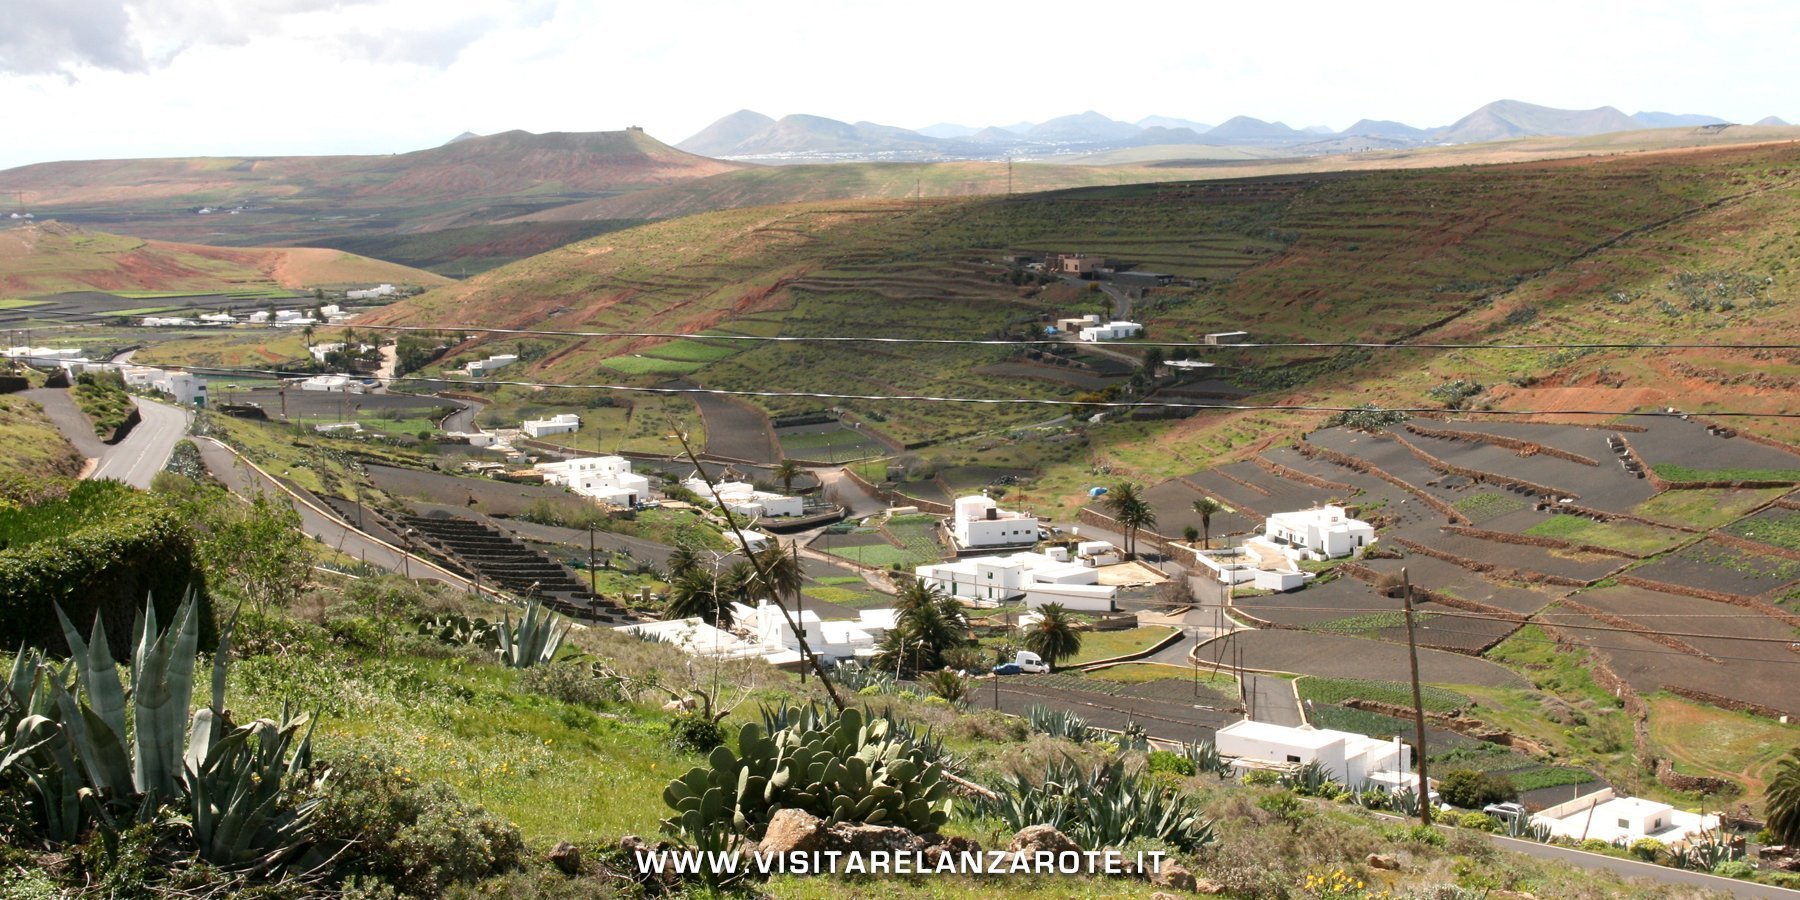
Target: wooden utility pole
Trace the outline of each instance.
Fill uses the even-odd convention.
[[[1421,824],[1429,826],[1431,822],[1431,806],[1428,787],[1426,738],[1414,621],[1414,614],[1410,581],[1407,569],[1402,567],[1403,608],[1407,635],[1414,714],[1418,776],[1418,799]]]

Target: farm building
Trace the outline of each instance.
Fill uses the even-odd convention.
[[[481,377],[518,362],[518,357],[513,354],[499,354],[483,360],[471,362],[467,365],[466,370],[471,377]]]
[[[340,392],[349,393],[363,393],[366,387],[362,381],[343,375],[324,374],[310,377],[300,381],[301,390],[310,391]]]
[[[741,482],[719,482],[714,485],[725,507],[733,512],[751,516],[773,517],[800,516],[804,514],[804,503],[802,499],[756,489],[752,484]],[[712,491],[704,479],[695,474],[684,481],[682,485],[702,498],[712,498]]]
[[[646,477],[632,473],[630,461],[618,456],[576,458],[554,463],[538,463],[533,469],[540,473],[547,484],[567,486],[574,493],[607,504],[629,508],[634,507],[650,496],[649,482]]]
[[[1249,338],[1248,332],[1242,331],[1231,331],[1233,332],[1211,333],[1204,336],[1204,343],[1214,345],[1231,345],[1245,343]]]
[[[1641,798],[1619,797],[1610,787],[1604,789],[1543,810],[1531,817],[1533,822],[1548,827],[1554,835],[1578,840],[1597,839],[1616,844],[1626,844],[1641,838],[1651,838],[1669,845],[1679,845],[1720,826],[1717,815],[1706,816],[1674,809],[1671,805]]]
[[[1057,330],[1064,333],[1073,334],[1077,333],[1083,329],[1092,326],[1097,326],[1101,324],[1101,316],[1094,314],[1081,316],[1060,318],[1055,321]]]
[[[958,549],[962,551],[1034,545],[1037,541],[1040,527],[1037,518],[1029,513],[1001,510],[992,499],[984,495],[958,498],[954,503],[951,524],[952,535]]]
[[[575,433],[580,429],[581,420],[578,415],[570,413],[562,413],[543,420],[524,420],[521,430],[531,438],[541,438],[548,435],[566,433]]]
[[[915,574],[920,581],[958,598],[997,604],[1018,598],[1032,609],[1050,603],[1058,603],[1071,610],[1111,612],[1116,587],[1099,585],[1099,574],[1097,568],[1068,562],[1065,552],[1062,559],[1041,553],[1023,552],[1004,556],[972,558],[916,567]]]
[[[1173,274],[1135,270],[1116,274],[1112,279],[1114,283],[1128,287],[1153,287],[1166,286],[1172,283],[1174,279]]]
[[[345,297],[349,300],[370,300],[390,296],[395,293],[394,285],[383,283],[374,288],[358,290],[351,290],[346,292]],[[331,315],[330,311],[324,314]]]
[[[1374,530],[1368,523],[1349,518],[1342,507],[1329,505],[1318,508],[1275,514],[1266,518],[1264,536],[1267,540],[1309,556],[1331,558],[1359,555],[1364,548],[1375,541]]]
[[[1298,727],[1283,726],[1245,719],[1220,729],[1216,732],[1215,745],[1221,755],[1232,758],[1232,766],[1239,770],[1274,769],[1317,763],[1335,779],[1353,790],[1361,790],[1373,783],[1391,785],[1400,782],[1393,775],[1403,776],[1412,769],[1411,747],[1398,740],[1384,741],[1353,733],[1304,726]]]
[[[1111,321],[1103,325],[1095,324],[1081,328],[1078,333],[1079,340],[1089,342],[1100,342],[1120,340],[1141,336],[1143,329],[1142,324],[1126,321]]]
[[[1093,274],[1103,267],[1105,262],[1105,258],[1076,253],[1074,254],[1059,254],[1051,261],[1053,269],[1058,273],[1076,275],[1085,277]]]

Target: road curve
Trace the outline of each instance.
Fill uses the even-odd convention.
[[[155,475],[165,467],[175,446],[186,434],[192,415],[188,409],[133,396],[140,414],[140,421],[121,443],[104,449],[90,478],[117,480],[141,489],[147,489]]]

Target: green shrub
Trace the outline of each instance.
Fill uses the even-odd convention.
[[[1754,878],[1757,872],[1756,865],[1746,860],[1732,860],[1720,863],[1712,869],[1712,874],[1723,877],[1743,879]]]
[[[675,717],[669,722],[670,734],[669,743],[676,751],[704,755],[725,743],[724,732],[718,723],[706,715],[696,712],[687,712]]]
[[[1307,819],[1311,817],[1313,811],[1292,791],[1283,790],[1261,797],[1256,804],[1257,808],[1269,813],[1278,821],[1287,825],[1297,833]]]
[[[1169,773],[1184,777],[1194,776],[1197,771],[1194,761],[1183,754],[1160,750],[1152,750],[1148,757],[1148,771],[1152,773]]]
[[[1614,845],[1606,841],[1595,838],[1589,838],[1581,841],[1579,845],[1580,849],[1590,852],[1597,852],[1604,853],[1615,849]]]
[[[1499,821],[1493,817],[1484,813],[1476,812],[1471,812],[1462,814],[1455,823],[1462,828],[1493,833],[1497,833],[1502,829]]]
[[[618,681],[614,678],[607,678],[598,673],[592,663],[566,660],[526,669],[521,677],[520,686],[527,691],[574,705],[597,708],[623,699]]]
[[[181,517],[163,499],[112,481],[78,483],[65,497],[26,507],[0,508],[0,647],[39,646],[56,655],[68,652],[54,611],[59,605],[80,632],[86,633],[98,613],[104,613],[109,643],[123,655],[130,652],[133,622],[146,596],[152,598],[162,621],[169,621],[190,589],[203,590],[204,580],[195,563],[196,549]],[[218,641],[210,604],[201,604],[200,647],[210,650]]]
[[[1667,850],[1666,845],[1662,842],[1653,838],[1646,837],[1635,840],[1629,845],[1628,849],[1631,854],[1643,860],[1653,862]]]
[[[1440,781],[1439,790],[1445,802],[1464,809],[1479,809],[1489,804],[1517,799],[1517,792],[1505,776],[1459,768],[1446,773]]]
[[[338,874],[360,880],[377,879],[390,883],[403,893],[418,896],[440,896],[451,884],[472,882],[519,867],[525,859],[525,846],[516,825],[462,800],[450,786],[441,782],[420,782],[388,751],[366,747],[327,760],[332,773],[322,792],[322,837],[338,844],[357,842],[339,861]]]
[[[1280,777],[1278,773],[1271,771],[1258,769],[1247,772],[1243,779],[1243,784],[1251,786],[1272,786],[1280,783]]]

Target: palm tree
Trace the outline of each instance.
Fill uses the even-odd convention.
[[[707,571],[696,566],[685,570],[673,578],[665,613],[671,619],[697,617],[716,627],[727,628],[733,623],[733,615],[730,605],[733,588],[729,583],[729,575]]]
[[[1103,503],[1113,518],[1124,531],[1127,555],[1135,557],[1135,543],[1137,533],[1140,529],[1155,526],[1157,519],[1156,514],[1142,495],[1142,486],[1129,482],[1119,482],[1104,495]]]
[[[678,544],[673,547],[668,557],[666,568],[669,578],[672,582],[685,572],[699,567],[701,560],[699,552],[691,546],[684,544]]]
[[[785,494],[792,495],[793,491],[792,486],[794,479],[801,474],[802,468],[794,461],[790,459],[784,459],[773,468],[773,476],[782,482]]]
[[[914,581],[901,592],[895,604],[897,612],[896,625],[885,634],[878,648],[875,665],[883,670],[889,667],[900,673],[932,671],[944,667],[946,654],[969,644],[969,623],[965,612],[957,599],[919,581]]]
[[[1192,506],[1193,512],[1200,517],[1204,545],[1205,549],[1210,549],[1210,522],[1212,515],[1223,510],[1223,504],[1209,496],[1205,496],[1194,501]]]
[[[1059,660],[1071,658],[1080,652],[1082,640],[1067,611],[1061,604],[1051,603],[1037,609],[1040,619],[1029,628],[1024,637],[1024,644],[1027,649],[1038,654],[1053,670]]]
[[[1765,793],[1767,827],[1772,836],[1772,842],[1791,846],[1800,842],[1800,748],[1795,748],[1777,763],[1775,775],[1768,784]]]
[[[766,597],[780,604],[784,596],[791,599],[799,593],[803,584],[803,574],[797,556],[784,550],[778,543],[772,541],[756,554],[756,560],[769,580],[759,583],[751,593],[755,597]]]

